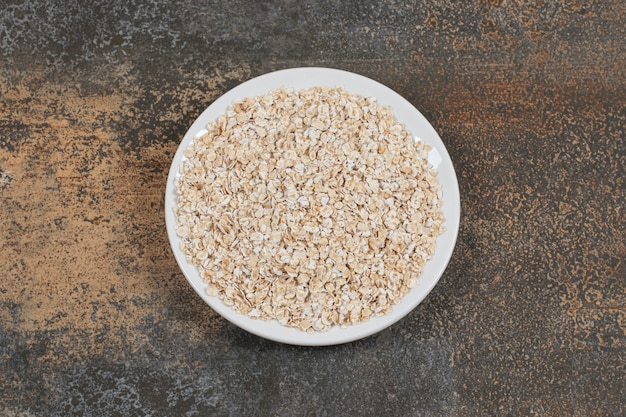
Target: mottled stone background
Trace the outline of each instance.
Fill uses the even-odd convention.
[[[0,416],[297,416],[527,416],[626,416],[626,221],[625,217],[626,113],[626,4],[622,1],[565,0],[399,1],[127,1],[3,0],[0,11]],[[236,84],[266,72],[296,66],[326,66],[360,73],[390,86],[414,104],[438,130],[456,166],[462,197],[462,223],[454,257],[436,289],[411,314],[390,328],[364,340],[329,348],[301,348],[264,341],[227,323],[204,304],[185,281],[169,249],[164,223],[163,198],[168,166],[185,131],[205,107]]]

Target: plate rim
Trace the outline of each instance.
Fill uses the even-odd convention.
[[[394,90],[377,81],[356,73],[327,67],[293,67],[270,72],[252,78],[237,85],[220,96],[208,105],[192,123],[179,143],[168,173],[164,201],[166,228],[170,246],[180,270],[187,281],[204,302],[221,316],[236,326],[265,339],[286,344],[304,346],[327,346],[347,343],[373,335],[395,324],[420,305],[441,279],[450,261],[456,245],[460,224],[460,196],[456,172],[446,147],[439,135],[430,123],[414,105]],[[210,120],[214,120],[220,115],[237,99],[260,95],[280,87],[290,87],[296,90],[307,87],[295,87],[283,81],[295,76],[306,78],[306,84],[318,78],[344,80],[328,87],[342,86],[351,94],[368,95],[345,86],[347,80],[351,84],[363,84],[371,89],[384,93],[382,101],[380,95],[372,94],[382,105],[387,101],[400,103],[402,107],[392,106],[394,118],[405,125],[410,121],[403,117],[411,115],[416,118],[415,123],[423,124],[429,132],[420,132],[420,138],[428,136],[427,143],[437,150],[446,169],[446,189],[442,186],[444,205],[446,231],[437,238],[437,246],[432,258],[426,263],[425,268],[429,266],[436,255],[441,258],[434,278],[429,277],[429,284],[409,291],[399,304],[393,306],[392,312],[386,315],[372,318],[359,324],[342,327],[336,326],[327,331],[309,333],[279,324],[276,320],[266,321],[250,318],[225,305],[218,297],[211,297],[206,294],[206,286],[196,267],[187,261],[179,246],[181,240],[176,233],[175,226],[176,217],[173,211],[175,204],[175,189],[174,180],[178,174],[184,151]],[[448,243],[446,253],[436,252],[441,244],[442,235]],[[417,139],[417,134],[409,129],[413,137]],[[419,278],[421,284],[424,274],[424,269]],[[194,270],[197,276],[189,277]],[[279,332],[268,332],[273,328]],[[309,84],[313,86],[323,86],[318,84]],[[261,91],[258,95],[252,91]],[[446,199],[446,193],[452,194]]]

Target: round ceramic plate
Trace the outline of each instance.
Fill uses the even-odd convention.
[[[185,135],[176,153],[168,175],[165,199],[165,211],[167,231],[174,255],[186,279],[205,302],[222,316],[239,327],[264,338],[288,344],[316,346],[331,345],[349,342],[369,336],[386,328],[402,318],[417,306],[429,293],[440,279],[452,255],[458,232],[460,217],[460,198],[456,175],[448,153],[438,134],[420,112],[405,99],[389,88],[366,77],[339,70],[323,68],[296,68],[278,71],[263,75],[243,83],[229,91],[209,106],[192,125]],[[394,305],[391,314],[372,318],[365,322],[347,327],[336,327],[326,331],[309,333],[280,325],[276,320],[267,321],[255,320],[236,312],[222,303],[219,298],[208,296],[206,292],[207,286],[195,266],[188,262],[180,247],[180,239],[175,230],[176,218],[174,211],[176,196],[174,181],[178,174],[184,151],[194,139],[203,133],[207,124],[226,112],[228,108],[235,100],[263,95],[276,88],[290,87],[296,90],[315,86],[342,87],[350,93],[376,97],[379,104],[392,107],[395,118],[404,125],[415,138],[433,146],[428,160],[437,168],[443,194],[443,209],[446,231],[438,237],[434,255],[425,265],[417,287],[409,291],[398,305]]]

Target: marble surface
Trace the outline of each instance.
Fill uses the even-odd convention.
[[[626,115],[626,7],[625,2],[493,0],[469,2],[279,1],[145,1],[41,2],[26,0],[0,4],[0,359],[0,416],[293,416],[471,416],[476,415],[619,416],[626,415],[626,221],[625,217]],[[448,148],[457,171],[462,199],[461,227],[455,253],[440,283],[421,305],[394,326],[364,340],[327,348],[296,347],[265,341],[231,325],[205,306],[183,278],[169,249],[164,223],[163,196],[169,164],[186,129],[208,104],[238,83],[269,71],[298,66],[324,66],[356,72],[386,84],[408,99],[430,120]]]

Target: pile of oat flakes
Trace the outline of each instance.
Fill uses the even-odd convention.
[[[182,239],[181,248],[208,285],[208,292],[239,312],[258,319],[276,319],[282,324],[310,332],[359,323],[377,315],[387,314],[417,282],[423,266],[434,252],[436,238],[443,230],[441,190],[436,173],[427,163],[428,146],[414,139],[394,117],[390,108],[380,107],[375,99],[351,94],[341,88],[314,87],[297,91],[287,88],[276,89],[263,96],[244,99],[233,104],[225,114],[207,126],[208,133],[197,139],[187,148],[176,182],[177,202],[177,233]]]

